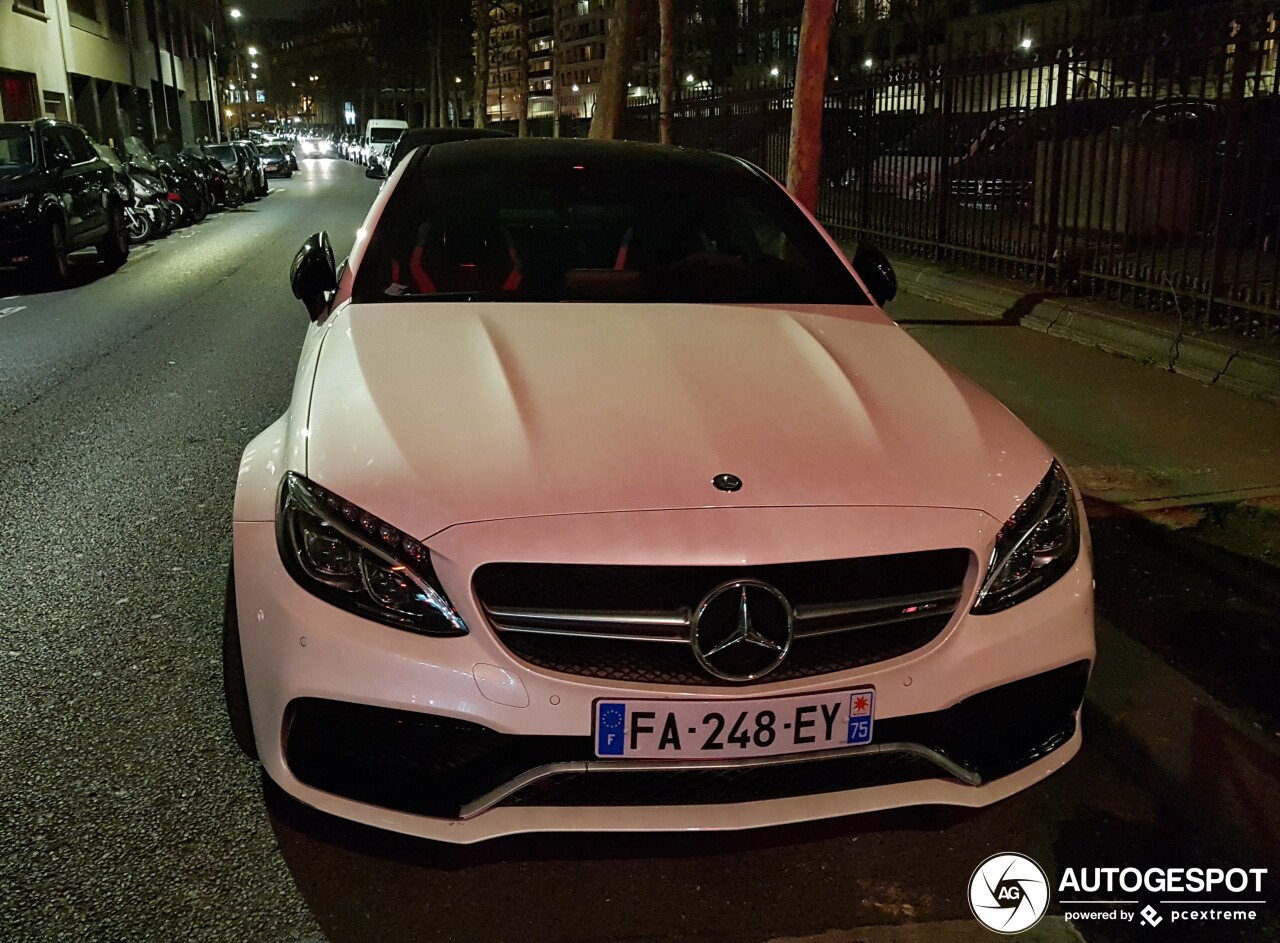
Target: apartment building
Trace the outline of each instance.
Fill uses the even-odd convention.
[[[76,121],[101,141],[116,140],[131,133],[153,140],[180,136],[185,141],[218,134],[220,122],[212,43],[216,7],[213,0],[0,0],[0,120],[30,120],[41,116]]]
[[[588,117],[593,113],[604,60],[607,13],[606,0],[530,0],[527,32],[500,8],[491,37],[492,49],[487,113],[490,121],[512,120],[518,113],[519,43],[526,42],[529,48],[529,71],[530,117],[548,117],[557,112],[567,116]],[[559,32],[554,31],[553,2],[559,4]],[[557,74],[552,77],[553,63]]]

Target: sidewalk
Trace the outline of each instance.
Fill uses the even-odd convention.
[[[1101,300],[1071,297],[1041,290],[1028,283],[976,273],[960,268],[903,258],[893,260],[901,292],[955,306],[973,314],[1018,325],[1094,347],[1200,381],[1280,404],[1280,345],[1260,345],[1240,337],[1222,334],[1181,333],[1175,318]]]
[[[1168,535],[1149,520],[1195,516],[1186,508],[1257,506],[1267,526],[1280,532],[1280,406],[1209,384],[1018,325],[1019,320],[992,318],[906,290],[887,306],[891,316],[934,354],[997,396],[1066,460],[1086,496],[1094,526],[1096,553],[1105,550],[1107,569],[1099,567],[1098,661],[1085,706],[1085,738],[1186,820],[1197,823],[1233,849],[1272,859],[1280,845],[1280,729],[1273,701],[1252,702],[1248,671],[1273,664],[1280,641],[1280,561],[1259,554],[1257,564],[1211,544],[1190,530]],[[1223,598],[1205,599],[1170,580],[1176,566],[1190,567]],[[1117,546],[1140,529],[1156,548],[1149,556],[1115,562],[1131,549]],[[1123,598],[1118,622],[1108,621],[1107,599]],[[1205,649],[1224,654],[1216,665],[1201,665]],[[1152,612],[1144,627],[1132,613]],[[1154,625],[1160,644],[1147,646]]]

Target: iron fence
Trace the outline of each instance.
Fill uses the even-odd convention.
[[[1280,342],[1280,91],[1277,84],[1277,16],[1185,20],[1175,34],[1114,34],[1055,47],[956,57],[840,76],[826,93],[819,217],[837,235],[876,243],[890,250],[963,265],[1081,295],[1103,296],[1167,313],[1189,329],[1228,332],[1268,343]],[[740,92],[685,92],[673,108],[674,143],[723,151],[749,159],[782,181],[785,177],[791,113],[791,90],[774,88]],[[656,105],[634,101],[625,116],[624,133],[635,139],[656,140]]]

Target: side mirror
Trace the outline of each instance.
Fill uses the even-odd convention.
[[[370,163],[366,169],[365,174],[366,178],[379,179],[386,179],[387,173],[379,163]]]
[[[337,289],[337,280],[335,258],[327,232],[321,231],[310,236],[296,254],[290,269],[290,278],[293,295],[304,303],[312,321],[318,320],[328,306],[328,294]]]
[[[882,306],[895,297],[897,292],[897,278],[891,263],[885,255],[878,248],[868,245],[860,245],[852,260],[852,265],[872,296],[877,305]]]

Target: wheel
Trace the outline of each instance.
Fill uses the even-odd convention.
[[[68,249],[64,225],[61,220],[51,217],[46,222],[41,245],[32,263],[32,274],[41,287],[58,288],[65,284],[69,273]]]
[[[224,696],[232,733],[237,745],[246,756],[255,761],[259,759],[253,732],[251,713],[244,673],[235,595],[234,564],[229,567],[225,601],[222,645]]]
[[[130,215],[128,230],[130,241],[135,244],[146,242],[155,235],[155,226],[150,217],[145,211],[139,209]]]
[[[193,222],[198,224],[203,222],[207,217],[210,211],[210,205],[208,200],[205,196],[198,194],[191,213]]]
[[[131,239],[128,225],[122,207],[113,204],[110,211],[110,220],[108,233],[96,247],[99,257],[112,272],[124,265],[128,258]]]
[[[245,202],[256,202],[259,197],[255,181],[255,183],[245,188],[244,192]]]

